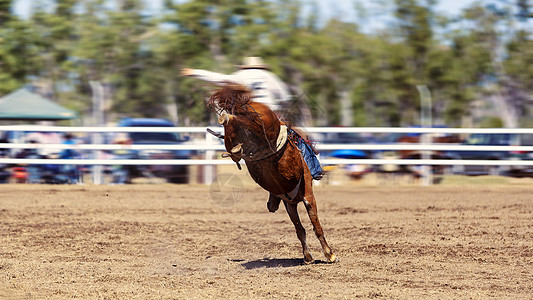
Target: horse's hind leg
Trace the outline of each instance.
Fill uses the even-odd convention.
[[[331,249],[327,243],[320,223],[318,218],[317,207],[315,199],[312,191],[310,192],[306,192],[306,196],[305,196],[303,201],[314,229],[315,233],[321,244],[324,254],[329,262],[334,262],[338,261],[336,256]]]
[[[293,204],[283,201],[286,208],[288,214],[295,227],[297,234],[298,238],[302,244],[304,259],[305,264],[309,264],[313,262],[313,259],[306,242],[306,234],[305,230],[300,221],[297,209],[297,203]]]

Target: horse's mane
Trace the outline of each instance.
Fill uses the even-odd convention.
[[[221,88],[215,91],[210,97],[207,103],[208,108],[213,109],[218,115],[223,111],[229,112],[231,114],[245,114],[249,112],[248,107],[252,99],[251,91],[243,85],[235,84],[226,84]]]

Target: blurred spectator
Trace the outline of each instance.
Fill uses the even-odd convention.
[[[9,143],[8,139],[5,136],[5,134],[1,134],[3,135],[0,135],[0,143],[1,144],[4,143]],[[2,148],[1,145],[0,146],[0,155],[7,155],[8,153],[8,149],[6,148]]]
[[[15,154],[15,158],[37,158],[38,154],[38,149],[32,148],[26,148],[21,150]],[[35,144],[39,143],[35,140],[31,140],[27,142],[30,144]]]
[[[41,176],[42,166],[37,164],[30,164],[23,166],[18,166],[13,169],[13,176],[17,182],[40,183],[41,181]],[[17,158],[34,159],[42,158],[41,157],[38,152],[38,149],[32,148],[24,149],[17,153],[15,157]],[[39,143],[35,140],[30,140],[29,143],[32,144],[36,144]]]
[[[48,184],[64,184],[68,183],[68,181],[67,177],[63,174],[62,165],[52,164],[44,164],[42,167],[42,182]],[[52,155],[47,158],[54,159],[58,158],[57,155]]]
[[[60,152],[59,157],[61,159],[71,159],[77,156],[77,152],[73,149],[64,149]],[[66,145],[74,145],[77,143],[76,142],[73,135],[69,133],[66,133],[63,137],[63,144]]]
[[[16,183],[26,183],[28,178],[28,174],[26,168],[23,166],[16,166],[12,168],[12,176]]]
[[[121,165],[112,165],[112,184],[126,184],[129,180],[129,170],[127,166]],[[131,159],[131,152],[128,148],[124,148],[113,151],[114,159]],[[124,145],[129,145],[133,142],[127,136],[120,134],[114,141],[115,144]]]
[[[62,144],[62,139],[60,134],[55,132],[30,132],[25,137],[27,141],[35,140],[37,143],[46,144]],[[38,152],[44,157],[49,157],[60,152],[60,149],[44,148]]]
[[[0,184],[7,183],[11,174],[10,173],[8,169],[8,165],[3,163],[0,163]],[[0,158],[6,158],[8,157],[8,153],[7,149],[4,149],[0,148]],[[0,140],[0,143],[5,143],[8,141],[4,140]]]
[[[71,184],[75,184],[79,183],[80,172],[77,165],[70,164],[61,165],[61,168],[60,168],[62,175],[66,177],[67,183]],[[63,149],[59,154],[59,159],[74,159],[79,157],[79,153],[73,149]],[[66,133],[63,137],[63,145],[75,145],[76,143],[74,136],[70,133]]]

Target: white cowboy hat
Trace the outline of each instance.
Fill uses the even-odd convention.
[[[239,68],[244,69],[268,69],[268,67],[263,61],[261,57],[257,57],[254,56],[250,57],[245,57],[243,60],[243,64],[238,66]]]

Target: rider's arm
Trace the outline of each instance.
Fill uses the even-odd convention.
[[[197,78],[201,80],[213,83],[219,85],[224,85],[228,83],[228,82],[233,83],[240,83],[238,79],[233,75],[224,74],[205,70],[197,69],[182,69],[182,75]]]

